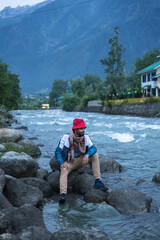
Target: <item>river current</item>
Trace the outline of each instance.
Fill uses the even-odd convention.
[[[136,189],[152,197],[152,213],[132,215],[126,214],[115,214],[115,216],[109,216],[105,213],[103,204],[93,204],[85,203],[82,199],[78,199],[72,206],[66,204],[62,208],[55,200],[45,204],[43,211],[44,220],[47,228],[53,233],[59,230],[63,227],[95,227],[104,231],[115,240],[160,240],[160,184],[152,182],[153,175],[160,170],[160,118],[147,118],[128,116],[108,115],[96,113],[66,112],[59,110],[42,110],[30,111],[20,110],[11,112],[21,124],[28,127],[28,131],[21,130],[25,138],[36,138],[33,142],[42,146],[40,147],[42,154],[38,161],[40,167],[51,172],[49,164],[51,158],[54,154],[55,149],[62,135],[69,132],[72,126],[72,122],[74,118],[83,118],[87,126],[86,131],[97,148],[99,155],[105,155],[112,158],[122,165],[124,169],[121,173],[106,173],[102,174],[102,180],[108,187],[110,192],[114,189],[123,187]]]

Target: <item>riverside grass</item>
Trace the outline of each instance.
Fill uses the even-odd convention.
[[[7,143],[3,143],[3,144],[5,147],[7,151],[7,152],[12,151],[19,153],[22,153],[23,152],[31,156],[32,158],[32,154],[33,154],[30,148],[26,146],[24,146],[21,148],[17,147],[19,146],[15,146],[10,142],[5,142]]]

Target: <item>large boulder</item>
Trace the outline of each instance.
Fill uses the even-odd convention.
[[[5,175],[4,170],[0,168],[0,191],[2,194],[6,181],[6,179]]]
[[[1,192],[0,194],[0,210],[4,209],[11,208],[13,207],[9,201],[7,199]]]
[[[3,233],[7,232],[8,229],[9,231],[10,225],[10,224],[6,216],[7,215],[2,212],[4,211],[1,211],[0,214],[0,234],[4,234]],[[0,238],[1,240],[1,235]]]
[[[21,180],[17,179],[9,179],[11,180],[7,180],[5,191],[4,193],[6,197],[13,206],[18,207],[19,207],[25,204],[31,204],[36,206],[42,203],[43,199],[43,194],[41,190],[36,187],[23,183]]]
[[[58,163],[55,157],[56,156],[53,156],[50,161],[50,166],[53,172],[58,170],[59,168]],[[78,169],[78,173],[80,174],[85,173],[92,174],[92,171],[91,164],[89,164],[86,166]]]
[[[110,172],[114,173],[117,172],[121,172],[123,169],[123,167],[117,162],[113,159],[109,157],[105,156],[103,156],[99,155],[100,165],[100,167],[101,173],[106,172]],[[58,164],[56,159],[55,156],[53,156],[50,161],[50,166],[53,172],[58,170]],[[81,168],[79,169],[79,173],[85,173],[92,174],[92,171],[91,164],[88,164],[85,168]]]
[[[105,202],[106,204],[107,200],[108,192],[106,191],[102,191],[98,189],[94,189],[93,187],[87,191],[84,195],[84,200],[87,202],[94,203],[98,203]]]
[[[78,175],[75,180],[74,184],[74,188],[73,186],[75,192],[82,194],[84,194],[88,191],[93,188],[94,181],[94,177],[92,175],[88,174],[80,174],[82,175]]]
[[[24,139],[18,142],[18,144],[20,144],[25,149],[25,153],[26,151],[30,154],[29,155],[33,157],[37,157],[41,155],[41,152],[38,146],[37,147],[34,143],[27,139]]]
[[[111,192],[108,197],[108,200],[107,200],[110,205],[116,208],[119,212],[124,213],[131,213],[129,214],[135,213],[146,212],[144,213],[150,212],[150,203],[152,202],[152,198],[143,193],[133,189],[121,188],[120,189],[116,189]]]
[[[20,237],[20,239],[25,240],[50,240],[52,234],[45,228],[43,227],[44,228],[36,226],[31,226],[29,227],[28,227],[24,229],[23,230],[23,231],[18,234],[18,237]]]
[[[17,142],[23,139],[23,137],[22,133],[16,130],[7,128],[1,128],[0,131],[0,143],[7,142]]]
[[[154,176],[152,180],[153,181],[157,183],[160,183],[160,169]]]
[[[50,240],[73,240],[77,239],[90,240],[111,240],[111,238],[104,232],[96,228],[87,229],[75,228],[69,228],[67,229],[61,230],[53,234]]]
[[[1,214],[3,214],[5,219],[9,224],[7,231],[9,233],[16,234],[22,232],[23,230],[24,229],[28,227],[33,226],[41,227],[46,229],[43,219],[42,212],[31,204],[26,204],[18,208],[14,208],[6,209],[2,210]]]
[[[47,180],[51,186],[53,190],[53,191],[58,192],[59,192],[59,182],[60,172],[58,171],[54,171],[56,172],[53,172],[50,174],[49,175],[47,179]]]
[[[4,145],[0,144],[0,152],[2,153],[7,151]]]
[[[47,180],[47,178],[49,174],[47,170],[45,169],[38,169],[38,170],[35,177],[42,179]]]
[[[0,240],[23,240],[21,239],[16,235],[14,235],[9,233],[5,233],[0,235]]]
[[[50,173],[47,179],[47,181],[51,184],[53,191],[58,192],[59,192],[59,187],[60,189],[59,184],[60,172],[58,171],[54,171],[56,172],[52,172],[51,175]],[[70,192],[74,191],[74,187],[76,180],[78,176],[78,170],[75,170],[71,172],[68,177],[68,192]]]
[[[12,151],[10,152],[6,152],[0,159],[0,165],[3,170],[4,170],[5,174],[7,174],[13,176],[17,178],[26,177],[30,177],[35,176],[36,173],[38,169],[38,163],[31,157],[25,153],[19,153]]]
[[[113,159],[109,157],[105,156],[99,156],[100,162],[100,169],[101,173],[108,172],[116,173],[116,172],[120,173],[118,172],[122,172],[123,168],[120,164]]]
[[[58,163],[55,157],[56,156],[53,156],[50,161],[50,163],[49,163],[51,168],[53,172],[57,171],[59,166],[58,167]]]
[[[21,178],[20,180],[24,183],[29,185],[32,186],[39,188],[43,193],[43,197],[46,198],[48,198],[52,196],[53,195],[53,191],[51,186],[47,181],[43,180],[44,179],[29,177],[31,178]]]

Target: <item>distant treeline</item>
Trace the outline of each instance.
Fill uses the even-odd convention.
[[[8,65],[7,64],[2,62],[2,59],[0,59],[0,103],[1,105],[5,105],[8,109],[17,109],[18,107],[18,100],[21,94],[20,91],[19,80],[18,78],[19,76],[10,72],[8,69]]]
[[[101,99],[102,101],[112,99],[121,99],[128,98],[126,93],[130,91],[130,97],[135,98],[142,96],[141,87],[141,82],[140,75],[137,74],[138,71],[152,64],[157,61],[158,61],[157,56],[160,55],[160,49],[152,49],[141,58],[137,58],[135,63],[133,67],[133,71],[127,74],[126,73],[114,75],[113,70],[113,60],[111,64],[109,63],[110,57],[103,60],[104,65],[107,65],[107,69],[106,74],[111,65],[111,73],[107,74],[105,81],[102,81],[100,77],[95,75],[90,74],[86,74],[85,76],[74,79],[67,80],[59,79],[54,79],[52,89],[49,95],[49,100],[50,106],[55,107],[62,107],[63,110],[70,111],[74,111],[77,107],[82,109],[87,106],[88,101],[93,100]]]

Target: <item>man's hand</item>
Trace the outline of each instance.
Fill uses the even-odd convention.
[[[69,168],[69,166],[67,162],[63,162],[65,163],[61,164],[60,168],[63,169],[61,168],[65,168],[67,171]]]
[[[83,167],[87,166],[87,165],[89,161],[89,155],[86,154],[83,159],[82,161],[82,165]]]

